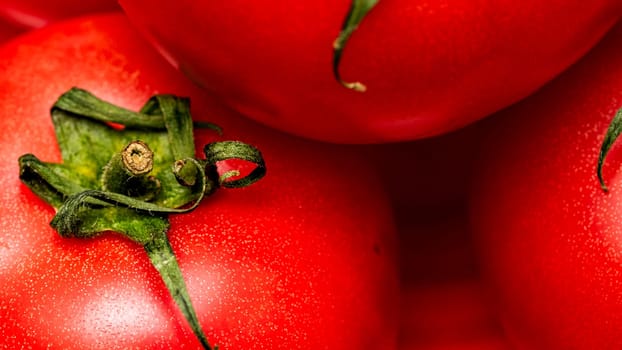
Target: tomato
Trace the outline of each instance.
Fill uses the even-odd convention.
[[[604,169],[604,178],[610,190],[607,194],[600,188],[596,173],[599,151],[609,124],[622,104],[622,25],[618,25],[594,51],[558,79],[522,103],[494,117],[487,126],[488,133],[482,146],[482,155],[473,175],[472,218],[483,262],[495,293],[507,334],[517,349],[622,349],[622,340],[619,336],[622,325],[622,302],[621,227],[622,179],[620,169],[622,149],[614,145]]]
[[[580,57],[609,29],[622,13],[622,3],[617,0],[584,1],[580,0],[530,1],[499,0],[426,2],[382,0],[369,12],[346,45],[341,62],[341,75],[347,81],[362,81],[368,88],[364,94],[343,88],[333,79],[331,46],[340,30],[351,1],[282,2],[163,0],[121,0],[120,4],[134,23],[145,32],[171,61],[204,88],[247,116],[270,126],[302,136],[339,143],[371,143],[417,139],[454,130],[504,107],[530,94]]]
[[[4,117],[0,119],[2,153],[0,161],[0,317],[0,347],[62,349],[164,349],[199,348],[197,342],[141,246],[110,232],[93,239],[62,238],[48,226],[55,211],[18,182],[17,157],[32,152],[44,161],[61,161],[48,111],[61,93],[76,85],[118,105],[137,110],[153,93],[171,93],[191,97],[193,117],[221,125],[226,139],[238,139],[257,146],[263,153],[269,172],[263,180],[245,189],[220,190],[190,214],[171,216],[170,240],[178,259],[201,325],[210,341],[224,349],[331,349],[395,349],[398,325],[397,304],[399,299],[395,232],[386,198],[368,164],[349,149],[313,143],[287,136],[245,120],[193,86],[135,34],[123,15],[104,15],[58,23],[20,37],[0,49],[0,101]],[[198,130],[195,137],[198,146],[221,138],[211,129]]]
[[[114,11],[120,10],[117,2],[113,0],[90,0],[86,1],[76,0],[55,0],[51,1],[39,0],[0,0],[0,16],[16,25],[28,28],[34,28],[41,27],[51,22],[73,17],[81,14]]]

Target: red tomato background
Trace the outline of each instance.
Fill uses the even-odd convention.
[[[400,240],[402,293],[400,350],[509,350],[510,348],[501,330],[497,316],[489,300],[488,293],[481,280],[473,243],[468,223],[467,208],[464,201],[444,206],[420,207],[416,211],[398,216]]]
[[[116,11],[121,10],[116,0],[90,0],[86,1],[72,0],[54,0],[50,1],[34,0],[0,0],[0,42],[3,42],[29,30],[36,28],[42,27],[52,22],[70,18],[85,14]]]
[[[0,43],[2,43],[12,38],[25,31],[25,29],[18,26],[10,22],[6,21],[0,19]]]
[[[618,25],[594,51],[552,83],[519,105],[493,117],[487,139],[482,148],[483,156],[475,170],[472,197],[472,219],[477,232],[484,266],[491,279],[507,334],[517,349],[622,349],[622,267],[621,263],[622,249],[622,174],[620,170],[622,150],[619,144],[615,146],[605,167],[605,178],[612,191],[605,193],[601,190],[596,177],[596,167],[600,147],[609,124],[622,103],[622,25]]]
[[[352,148],[362,148],[366,155],[375,166],[390,197],[395,210],[398,216],[422,209],[426,211],[437,210],[443,213],[449,207],[460,205],[467,199],[472,164],[477,155],[478,141],[481,133],[479,123],[444,135],[421,140],[406,142],[370,145],[365,146],[357,145]]]
[[[0,0],[0,17],[19,26],[26,28],[37,28],[58,20],[74,17],[82,14],[114,11],[118,11],[119,7],[117,1],[113,0]]]
[[[493,310],[487,301],[483,286],[479,280],[450,281],[442,284],[407,288],[402,292],[402,336],[399,350],[512,350],[503,334]]]
[[[622,3],[618,0],[553,0],[549,1],[481,0],[417,1],[382,0],[369,14],[354,34],[343,55],[342,74],[345,80],[360,80],[369,87],[363,94],[345,89],[336,83],[332,75],[332,44],[340,29],[351,0],[298,2],[268,1],[120,0],[121,5],[134,23],[150,37],[167,57],[205,89],[245,115],[273,127],[307,137],[339,143],[372,143],[415,139],[436,135],[459,128],[515,102],[531,93],[582,56],[614,23],[622,13]]]
[[[48,161],[60,160],[48,111],[57,97],[72,86],[80,86],[120,105],[136,110],[153,93],[174,93],[192,97],[193,117],[222,125],[226,139],[240,139],[260,147],[268,165],[268,176],[247,189],[221,191],[191,214],[171,217],[170,241],[177,255],[199,318],[210,340],[224,349],[293,349],[301,347],[317,349],[395,349],[397,334],[398,283],[394,227],[386,199],[372,170],[355,154],[345,149],[295,139],[243,120],[215,100],[206,96],[166,63],[136,35],[124,17],[118,15],[87,18],[49,26],[12,41],[0,50],[0,112],[0,143],[4,155],[0,159],[0,294],[0,347],[61,349],[196,348],[197,343],[141,248],[111,233],[93,240],[63,239],[48,226],[54,211],[18,182],[17,157],[29,151]],[[199,145],[219,138],[213,131],[202,130],[196,138]]]

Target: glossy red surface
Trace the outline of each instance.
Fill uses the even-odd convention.
[[[482,0],[421,1],[382,0],[369,14],[354,33],[343,55],[341,72],[345,80],[357,80],[366,84],[369,90],[362,94],[345,89],[335,82],[332,73],[332,44],[339,32],[351,0],[299,2],[266,1],[256,2],[233,0],[216,2],[188,0],[120,0],[122,6],[135,25],[143,31],[172,62],[200,85],[246,116],[276,128],[307,137],[339,143],[371,143],[417,139],[440,134],[457,129],[511,104],[531,93],[586,53],[622,14],[622,3],[618,0],[552,0],[548,1]]]

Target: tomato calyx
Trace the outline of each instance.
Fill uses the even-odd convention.
[[[604,192],[608,192],[608,188],[605,183],[602,172],[603,167],[608,153],[611,148],[622,132],[622,107],[616,113],[609,126],[600,149],[599,156],[597,164],[597,175],[601,188]]]
[[[349,89],[359,92],[365,92],[367,88],[363,83],[357,81],[353,82],[347,82],[342,79],[339,69],[341,59],[345,45],[354,31],[372,8],[377,4],[379,0],[353,0],[344,21],[340,32],[333,44],[333,74],[335,78],[340,84]]]
[[[32,154],[23,155],[19,160],[21,181],[33,192],[57,210],[50,225],[63,237],[87,238],[105,232],[117,232],[143,246],[151,262],[159,273],[170,293],[204,349],[212,349],[200,325],[173,250],[166,236],[169,228],[168,214],[185,214],[196,208],[204,198],[219,189],[245,187],[261,179],[265,174],[265,164],[260,151],[251,145],[238,141],[221,141],[208,144],[204,147],[204,159],[196,158],[193,136],[194,126],[191,117],[188,99],[170,95],[155,95],[137,112],[130,111],[97,98],[86,90],[72,88],[58,99],[51,111],[52,118],[63,163],[50,163],[42,161]],[[236,169],[219,176],[217,163],[232,159],[241,159],[256,164],[255,168],[247,175],[240,177]],[[219,130],[211,124],[200,125]]]

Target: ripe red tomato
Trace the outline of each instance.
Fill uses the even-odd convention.
[[[182,0],[120,0],[121,5],[136,25],[155,41],[165,55],[204,88],[247,116],[273,127],[310,138],[343,143],[366,143],[416,139],[439,134],[456,129],[513,103],[531,93],[580,57],[609,29],[622,13],[622,3],[618,0],[582,0],[530,1],[498,0],[424,2],[381,0],[367,16],[346,45],[340,70],[345,80],[359,80],[367,85],[369,91],[362,93],[347,90],[335,82],[332,73],[332,46],[352,0],[299,2],[206,1]]]
[[[191,96],[194,118],[214,122],[223,127],[225,139],[241,139],[262,149],[269,174],[253,186],[237,190],[221,190],[190,214],[171,217],[170,241],[177,256],[199,319],[210,341],[224,349],[363,349],[395,349],[398,328],[397,303],[399,298],[394,228],[386,200],[367,164],[349,150],[292,138],[244,120],[198,90],[143,42],[120,14],[59,23],[28,34],[0,49],[0,96],[2,156],[0,160],[0,306],[0,347],[13,348],[86,349],[163,349],[198,348],[198,344],[141,247],[110,233],[94,239],[63,239],[48,226],[54,211],[19,183],[17,157],[30,151],[46,161],[60,161],[48,110],[57,97],[72,86],[80,86],[109,101],[135,110],[156,92]],[[198,130],[196,140],[199,145],[220,138],[212,130]]]
[[[622,349],[620,334],[622,327],[622,224],[622,173],[620,169],[622,149],[614,144],[603,173],[611,192],[605,193],[599,186],[596,170],[600,147],[609,124],[622,103],[622,24],[618,25],[591,54],[533,97],[493,118],[489,127],[490,134],[483,146],[482,161],[475,169],[472,197],[472,220],[477,234],[483,262],[498,298],[502,318],[508,335],[518,349]]]
[[[86,1],[78,0],[55,0],[51,1],[39,0],[0,0],[0,16],[17,25],[29,28],[36,28],[41,27],[51,22],[57,21],[62,19],[74,17],[82,14],[115,11],[120,10],[117,1],[113,0],[90,0]]]

